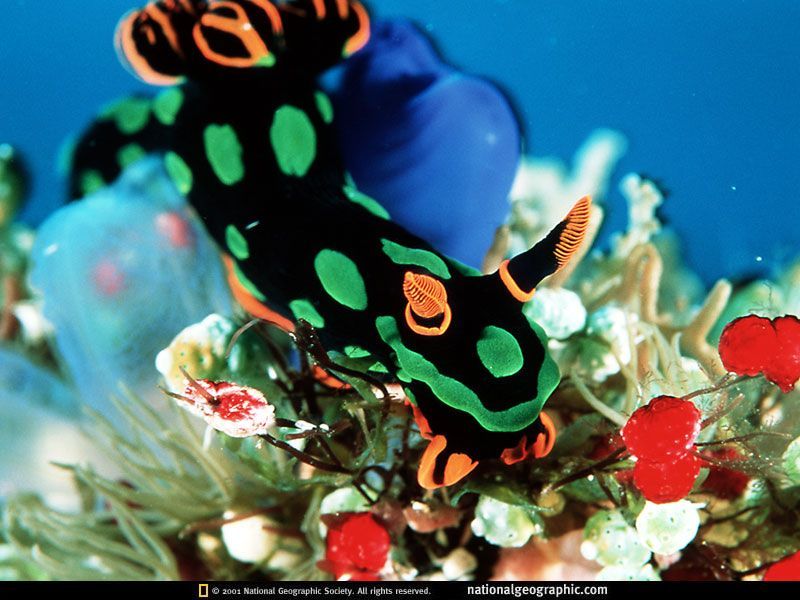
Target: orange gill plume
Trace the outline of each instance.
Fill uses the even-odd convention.
[[[243,4],[246,4],[263,12],[269,21],[272,36],[282,35],[283,25],[280,13],[274,3],[269,0],[211,0],[207,11],[200,18],[193,30],[194,41],[198,49],[206,59],[223,67],[248,68],[259,66],[271,66],[275,61],[275,57],[270,51],[262,34],[253,26]],[[207,36],[207,31],[235,37],[239,41],[246,52],[248,56],[232,56],[214,48]]]
[[[419,274],[409,271],[404,274],[403,292],[408,302],[405,311],[405,317],[408,325],[416,334],[434,336],[443,334],[449,327],[452,317],[451,309],[447,301],[447,293],[445,287],[439,280],[427,275]],[[441,316],[441,323],[437,326],[428,326],[418,323],[416,317],[424,319],[434,319]]]
[[[577,202],[562,221],[541,241],[532,248],[511,259],[503,260],[498,269],[498,274],[504,285],[517,301],[524,303],[532,299],[537,285],[544,278],[562,269],[581,246],[587,232],[591,215],[591,197],[585,196]]]

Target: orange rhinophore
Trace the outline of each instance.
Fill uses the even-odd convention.
[[[591,197],[585,196],[577,202],[562,221],[546,237],[532,248],[515,257],[502,262],[497,273],[504,285],[515,299],[523,303],[532,299],[536,287],[542,279],[562,269],[582,244],[587,232],[591,214]]]
[[[560,270],[569,260],[582,243],[589,223],[591,203],[590,197],[586,196],[578,201],[570,211],[564,221],[566,225],[560,235],[560,237],[554,251],[558,264]]]
[[[447,293],[443,284],[438,280],[428,275],[418,274],[409,271],[404,274],[403,291],[408,302],[405,312],[406,322],[413,331],[421,335],[435,336],[443,334],[451,324],[452,315],[450,307],[447,301]],[[424,319],[434,319],[441,316],[442,322],[437,326],[427,326],[419,324],[415,316]]]

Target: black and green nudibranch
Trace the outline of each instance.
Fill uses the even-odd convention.
[[[280,4],[266,0],[158,0],[122,19],[116,45],[122,58],[142,80],[167,87],[153,99],[130,98],[108,108],[83,137],[75,153],[70,193],[76,198],[114,180],[125,166],[144,154],[159,153],[178,190],[186,196],[225,253],[235,297],[253,315],[280,321],[289,329],[298,318],[312,324],[327,349],[376,357],[405,389],[423,435],[431,441],[420,462],[419,481],[426,489],[452,484],[470,472],[482,459],[502,459],[506,464],[549,452],[555,432],[542,407],[561,379],[541,328],[521,312],[539,282],[562,267],[582,242],[589,220],[590,199],[581,199],[559,225],[532,249],[502,264],[498,272],[486,276],[464,267],[391,221],[383,206],[350,186],[337,149],[331,102],[316,86],[316,76],[363,46],[369,38],[369,17],[356,0],[294,0]]]

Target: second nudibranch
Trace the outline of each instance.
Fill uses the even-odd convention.
[[[558,368],[548,353],[545,333],[521,311],[542,279],[563,267],[582,242],[589,221],[590,199],[582,198],[559,225],[530,250],[503,263],[496,273],[484,276],[443,255],[395,223],[379,203],[357,191],[347,180],[335,138],[331,102],[316,86],[316,75],[359,49],[369,38],[369,20],[362,4],[352,0],[296,0],[280,4],[262,0],[159,0],[125,17],[118,30],[118,49],[128,65],[146,82],[169,86],[154,99],[133,98],[110,107],[84,136],[76,151],[72,182],[73,198],[114,180],[124,166],[144,154],[159,153],[177,188],[187,197],[218,244],[225,249],[235,296],[251,314],[292,326],[300,318],[313,325],[327,350],[377,358],[391,377],[402,382],[423,436],[430,441],[419,465],[418,480],[426,489],[449,485],[465,477],[481,460],[500,459],[508,464],[550,452],[555,430],[541,408],[560,381]]]

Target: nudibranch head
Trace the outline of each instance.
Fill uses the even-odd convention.
[[[542,457],[551,450],[555,437],[554,425],[541,409],[560,381],[559,369],[548,351],[548,340],[542,328],[522,311],[525,302],[531,298],[539,281],[563,268],[581,244],[587,232],[592,208],[589,197],[581,199],[545,239],[526,252],[504,262],[495,274],[464,276],[434,261],[419,260],[405,275],[401,286],[405,301],[404,319],[386,315],[378,317],[375,324],[383,341],[391,348],[408,396],[415,403],[419,430],[430,442],[419,471],[420,484],[429,489],[459,481],[483,459],[499,459],[511,465],[529,456]]]

